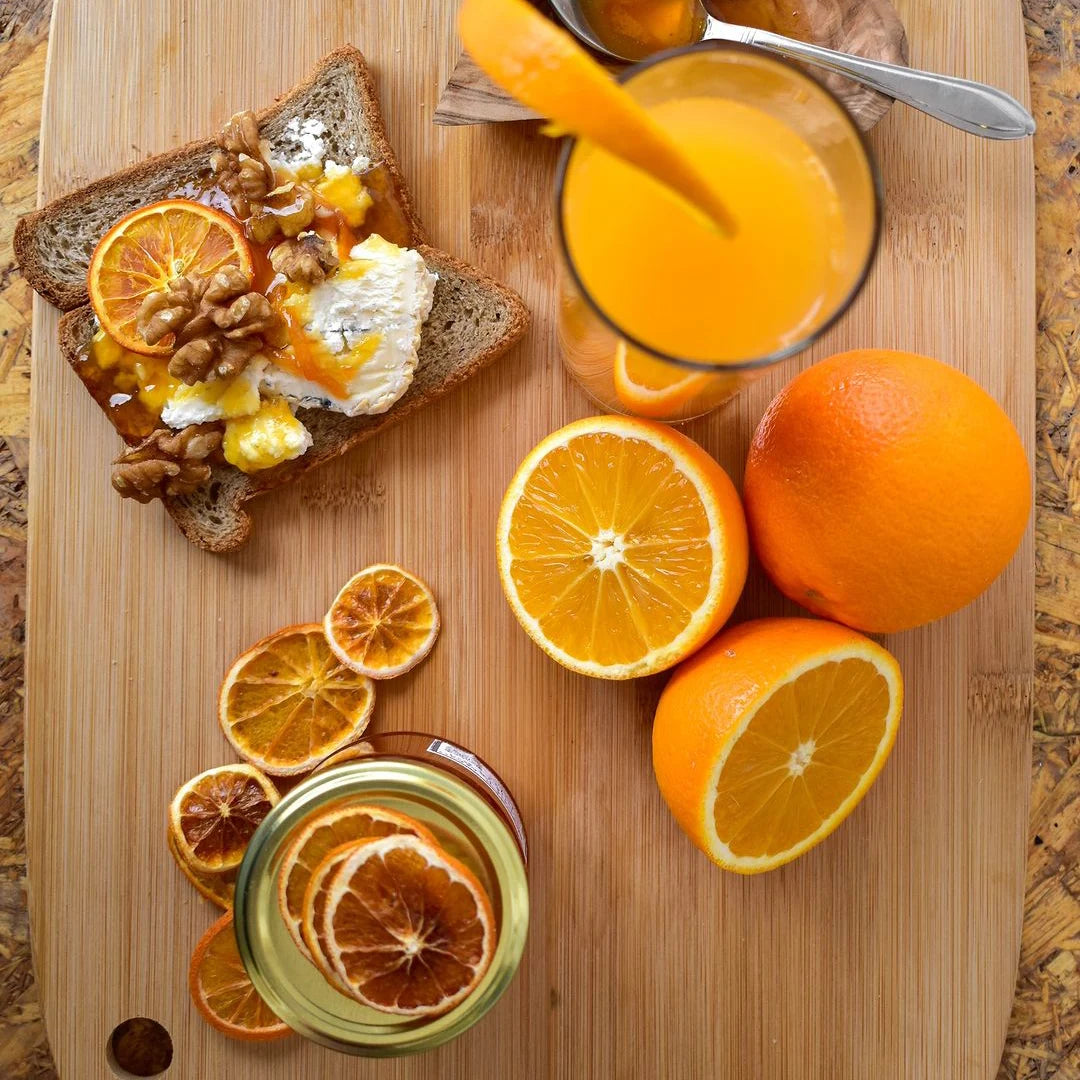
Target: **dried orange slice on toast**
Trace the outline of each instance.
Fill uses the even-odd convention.
[[[226,738],[243,759],[272,775],[291,775],[311,770],[319,761],[361,736],[369,722],[374,704],[374,685],[370,679],[343,664],[329,647],[321,625],[312,623],[287,627],[259,641],[232,663],[219,691],[219,721]]]
[[[173,831],[170,827],[168,831],[168,848],[180,870],[202,896],[223,909],[228,910],[232,908],[237,874],[235,869],[225,871],[218,873],[208,873],[197,870],[191,866],[180,851]]]
[[[290,1034],[291,1030],[265,1004],[248,977],[237,946],[231,910],[225,914],[206,932],[194,950],[189,971],[189,991],[196,1007],[209,1024],[231,1038],[249,1041],[263,1041],[281,1038]]]
[[[238,764],[212,768],[187,781],[177,792],[170,806],[170,825],[179,852],[187,863],[196,870],[205,873],[218,873],[235,868],[241,862],[249,840],[270,809],[279,801],[279,794],[267,777],[251,765]]]
[[[316,929],[331,965],[356,999],[380,1011],[409,1016],[433,1016],[446,1012],[466,998],[477,986],[490,965],[497,939],[492,906],[482,885],[468,868],[425,839],[400,833],[361,844],[343,861],[331,879],[321,922]]]
[[[282,862],[278,884],[279,909],[292,937],[302,952],[310,954],[302,933],[303,899],[313,872],[332,849],[351,842],[401,833],[420,836],[434,843],[434,839],[427,828],[406,815],[372,805],[350,805],[329,810],[306,822],[294,838]]]
[[[92,256],[87,279],[90,301],[104,331],[125,349],[146,355],[168,356],[173,351],[174,337],[170,334],[154,345],[150,345],[137,333],[136,320],[143,301],[149,293],[161,290],[171,281],[187,274],[209,275],[227,267],[238,267],[249,274],[253,272],[252,255],[240,222],[219,210],[188,199],[171,199],[147,205],[123,217],[103,236]]]
[[[380,563],[360,571],[339,592],[324,620],[324,630],[330,647],[342,662],[356,671],[376,679],[392,678],[411,669],[431,651],[440,627],[439,615],[432,592],[423,581],[398,566]]]

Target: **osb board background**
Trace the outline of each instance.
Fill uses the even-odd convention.
[[[1080,79],[1076,44],[1080,31],[1080,1],[1025,0],[1034,110],[1041,127],[1036,142],[1039,259],[1038,424],[1036,547],[1037,572],[1035,741],[1027,904],[1016,1001],[999,1079],[1080,1078],[1080,680],[1080,520],[1080,429],[1075,418],[1080,382],[1080,343],[1075,312],[1080,295]],[[54,1076],[35,995],[24,896],[25,866],[22,797],[22,655],[25,566],[26,433],[29,408],[29,290],[13,266],[10,240],[16,216],[32,207],[49,0],[0,0],[0,301],[0,1075],[15,1080]]]

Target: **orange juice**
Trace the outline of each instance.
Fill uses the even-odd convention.
[[[699,362],[742,362],[770,356],[802,341],[831,316],[853,284],[842,201],[822,158],[798,130],[751,103],[721,97],[685,96],[653,103],[648,109],[716,183],[739,228],[733,238],[722,235],[656,181],[592,145],[579,144],[570,158],[565,183],[562,221],[568,256],[596,307],[629,337],[663,354]]]

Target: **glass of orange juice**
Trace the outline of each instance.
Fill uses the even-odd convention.
[[[724,235],[667,188],[591,143],[575,140],[567,144],[558,172],[556,225],[561,256],[559,333],[565,364],[587,393],[605,409],[678,423],[716,408],[770,366],[805,349],[843,314],[860,290],[875,256],[880,227],[880,183],[870,151],[850,114],[824,86],[789,63],[744,46],[711,42],[669,52],[627,70],[621,81],[713,180],[739,226],[733,236]]]

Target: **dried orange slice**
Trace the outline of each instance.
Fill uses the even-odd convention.
[[[283,860],[280,872],[278,896],[281,915],[298,947],[307,955],[308,949],[302,934],[303,899],[312,873],[332,849],[349,842],[401,833],[421,836],[435,843],[431,833],[422,825],[405,815],[371,805],[352,805],[329,810],[306,822],[293,840]]]
[[[322,924],[330,880],[342,863],[360,845],[371,841],[359,840],[333,848],[319,864],[311,875],[302,903],[301,933],[309,956],[315,965],[332,986],[351,997],[353,992],[332,966],[326,956],[326,943],[317,930]]]
[[[480,882],[468,868],[425,839],[401,834],[362,843],[345,859],[331,879],[318,935],[324,940],[327,959],[357,1000],[377,1010],[401,1015],[434,1016],[452,1009],[474,990],[489,967],[495,949],[496,935],[492,905]]]
[[[431,651],[440,627],[439,614],[431,590],[419,579],[396,565],[378,564],[359,571],[339,592],[324,620],[325,634],[331,648],[339,659],[354,670],[375,679],[393,678],[412,668]]]
[[[706,642],[730,616],[744,585],[748,563],[748,540],[742,508],[734,486],[719,464],[688,438],[661,424],[628,417],[602,416],[577,421],[547,437],[524,459],[504,496],[497,525],[497,556],[503,588],[517,619],[534,641],[559,663],[582,674],[611,679],[625,679],[651,674],[672,666]]]
[[[197,870],[188,863],[180,851],[174,834],[171,827],[168,831],[168,844],[169,850],[178,866],[184,875],[202,896],[223,909],[228,910],[232,908],[237,874],[235,869],[217,873],[208,873]]]
[[[193,869],[206,873],[218,873],[238,867],[251,836],[269,811],[279,800],[279,794],[267,777],[251,765],[238,764],[212,768],[187,781],[176,793],[170,807],[170,825],[180,854]]]
[[[193,954],[189,971],[189,991],[196,1007],[210,1025],[231,1038],[249,1041],[264,1041],[281,1038],[291,1034],[291,1030],[265,1004],[248,977],[237,946],[231,910],[212,925],[199,942]]]
[[[372,743],[366,740],[362,740],[346,747],[320,762],[312,771],[312,775],[324,772],[337,766],[369,757],[376,753]]]
[[[709,385],[709,373],[680,370],[651,357],[620,340],[617,345],[613,365],[613,380],[619,403],[635,415],[657,419],[674,419],[699,394]]]
[[[344,665],[330,650],[321,625],[312,623],[287,627],[261,640],[232,662],[219,691],[219,721],[227,739],[242,758],[268,773],[283,776],[309,771],[319,761],[359,737],[368,725],[374,705],[374,685],[369,678]]]
[[[137,332],[136,319],[144,297],[186,274],[208,275],[226,267],[238,267],[251,274],[253,270],[252,256],[240,222],[221,211],[187,199],[172,199],[147,205],[123,217],[103,236],[92,256],[87,278],[90,301],[102,327],[121,347],[146,355],[169,356],[173,347],[173,335],[168,335],[155,345],[149,345]]]
[[[775,618],[751,621],[726,630],[674,672],[658,703],[652,737],[654,771],[663,797],[682,828],[699,847],[722,867],[742,873],[756,873],[782,866],[824,839],[852,812],[884,765],[895,739],[903,701],[902,675],[894,658],[877,643],[839,624],[809,619]]]

